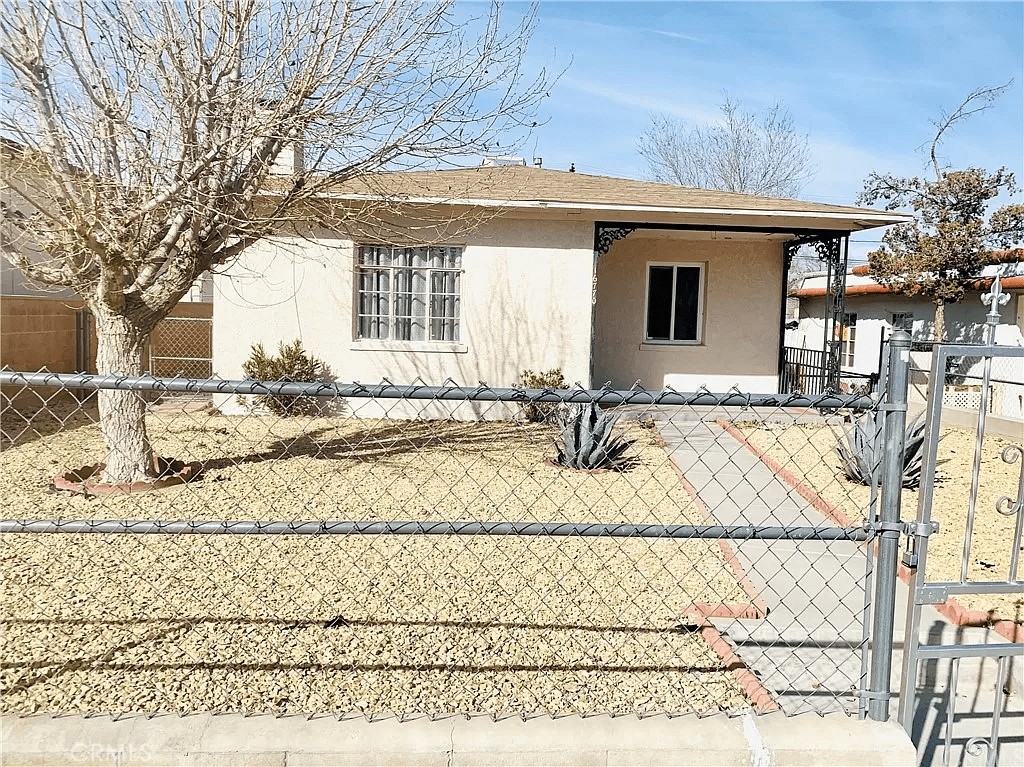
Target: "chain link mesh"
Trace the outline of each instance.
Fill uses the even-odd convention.
[[[309,385],[321,404],[314,415],[284,417],[263,412],[238,382],[108,381],[101,386],[162,391],[211,389],[211,401],[150,401],[145,422],[156,453],[193,467],[192,481],[158,490],[105,494],[54,489],[55,476],[105,459],[94,393],[87,377],[41,380],[7,372],[2,392],[2,480],[2,707],[4,712],[254,712],[395,715],[685,714],[858,710],[863,683],[871,557],[866,545],[873,493],[844,479],[834,448],[852,417],[875,403],[867,398],[752,397],[741,393],[548,390]],[[555,417],[590,401],[619,417],[614,434],[631,441],[622,470],[584,472],[553,464],[563,440],[556,417],[529,423],[523,405]],[[247,392],[285,392],[274,384],[245,382]]]
[[[985,357],[973,355],[949,357],[943,378],[941,395],[943,407],[977,413],[982,405]],[[1008,357],[988,358],[990,365],[990,385],[986,405],[986,412],[997,417],[1018,420],[1024,419],[1024,374],[1019,359]],[[913,354],[910,400],[922,404],[927,401],[931,380],[931,351],[920,351]]]
[[[213,375],[212,362],[212,319],[200,317],[166,317],[158,323],[151,334],[149,348],[149,371],[152,375],[165,377],[182,376],[193,378],[208,378]]]

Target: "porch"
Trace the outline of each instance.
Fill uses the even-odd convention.
[[[743,392],[780,393],[795,391],[802,382],[793,378],[784,347],[785,319],[789,269],[800,248],[811,249],[833,278],[833,291],[829,306],[829,321],[842,314],[849,232],[760,226],[599,222],[595,226],[595,285],[591,367],[591,383],[625,390],[639,381],[644,387],[694,391],[704,387],[720,392],[735,388]],[[839,390],[839,344],[828,333],[821,349],[814,350],[816,393]]]

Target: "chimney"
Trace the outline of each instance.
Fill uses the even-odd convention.
[[[304,172],[305,168],[303,144],[296,140],[286,144],[277,156],[270,170],[271,175],[282,175],[289,176]]]
[[[304,151],[298,130],[293,128],[290,134],[295,140],[286,142],[271,165],[270,176],[291,176],[305,171]],[[271,100],[262,100],[257,107],[256,114],[260,125],[274,125],[278,102]]]

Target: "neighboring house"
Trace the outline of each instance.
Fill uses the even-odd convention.
[[[818,240],[840,255],[848,233],[905,220],[903,216],[874,210],[754,196],[527,167],[482,167],[458,170],[383,174],[339,188],[330,200],[347,207],[388,198],[391,221],[377,229],[352,232],[349,225],[260,242],[247,249],[230,274],[215,275],[214,371],[224,378],[240,377],[251,346],[259,341],[269,348],[299,337],[308,350],[324,359],[339,380],[370,383],[379,381],[513,385],[524,369],[561,368],[568,382],[627,389],[639,380],[647,388],[778,391],[789,249],[799,242]]]
[[[21,371],[81,372],[95,370],[95,330],[83,301],[72,290],[37,287],[0,252],[0,365]],[[213,293],[212,276],[203,274],[172,314],[182,320],[162,323],[154,333],[152,372],[159,374],[205,371],[209,376],[209,365],[196,364],[195,360],[210,357],[210,322]],[[22,147],[14,141],[0,139],[0,250],[28,254],[30,261],[44,261],[47,257],[37,246],[18,234],[13,217],[30,214],[31,207],[17,190],[18,183],[25,183],[30,164],[11,161],[21,156]]]
[[[865,375],[878,374],[884,341],[897,329],[906,329],[917,343],[911,357],[916,368],[927,369],[931,363],[927,342],[933,341],[934,303],[928,299],[894,293],[870,277],[868,266],[857,266],[847,274],[844,312],[836,324],[836,334],[840,340],[840,360],[843,371]],[[999,262],[985,268],[981,278],[961,302],[945,306],[946,340],[951,343],[978,344],[985,342],[987,308],[980,297],[990,289],[993,276],[1000,274],[1002,288],[1010,297],[1008,303],[1000,307],[1000,324],[996,327],[995,342],[1000,345],[1024,346],[1024,249],[1000,253]],[[797,328],[786,330],[786,346],[790,349],[820,349],[823,343],[825,306],[829,299],[825,274],[816,273],[805,276],[799,288],[790,293],[801,301]],[[964,358],[949,372],[964,378],[959,385],[967,386],[982,373],[978,359]],[[1008,402],[993,402],[993,407],[1009,417],[1019,418],[1022,408],[1017,389],[1007,390]],[[1024,371],[1018,363],[1002,363],[993,376],[1024,383]],[[914,380],[920,382],[923,377],[919,375]]]
[[[0,366],[23,371],[36,371],[44,368],[53,372],[74,372],[90,368],[87,359],[88,327],[83,310],[83,304],[71,290],[41,289],[32,284],[0,253]],[[0,137],[0,170],[4,171],[0,184],[0,250],[27,253],[32,261],[43,260],[46,256],[17,235],[12,218],[29,212],[29,206],[19,194],[6,183],[6,174],[13,165],[10,161],[20,150],[20,146]]]

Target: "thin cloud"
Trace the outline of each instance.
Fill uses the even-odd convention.
[[[693,122],[708,122],[720,118],[720,113],[716,110],[708,110],[690,105],[683,105],[678,102],[659,98],[634,91],[627,91],[603,85],[596,82],[567,77],[560,81],[559,86],[584,94],[604,99],[615,104],[643,109],[647,111],[664,113]]]
[[[575,29],[586,28],[592,31],[620,35],[624,33],[653,34],[676,40],[698,43],[706,43],[710,41],[707,37],[674,31],[645,27],[638,27],[626,25],[612,25],[590,20],[576,19],[569,19],[561,17],[551,17],[545,16],[544,21],[545,25],[554,24]]]

